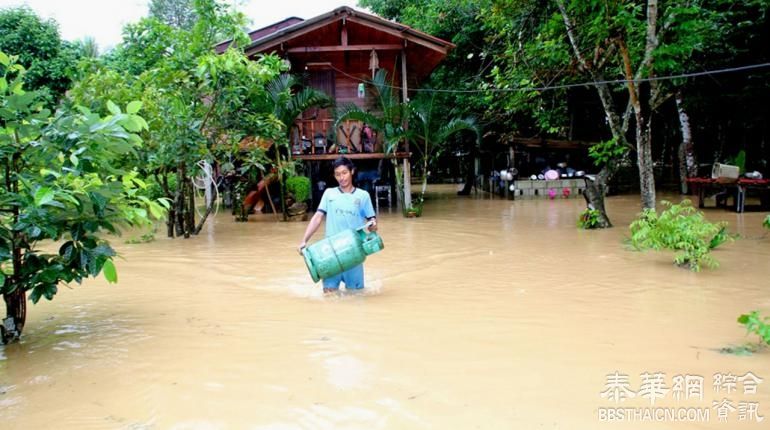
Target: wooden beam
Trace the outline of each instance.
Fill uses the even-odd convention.
[[[348,21],[374,28],[385,33],[401,38],[437,51],[445,55],[448,53],[448,48],[422,38],[416,37],[406,33],[406,29],[399,31],[388,26],[380,24],[354,16],[349,16]]]
[[[390,153],[351,153],[341,154],[337,153],[331,154],[296,154],[292,155],[293,159],[308,161],[324,161],[335,160],[340,157],[343,156],[350,159],[389,159],[393,158],[400,159],[407,159],[411,155],[406,152],[399,152],[394,155]]]
[[[348,44],[348,37],[347,28],[345,24],[345,20],[344,17],[342,22],[343,22],[341,30],[341,45],[345,48]]]
[[[363,45],[330,46],[309,46],[289,48],[286,52],[289,53],[305,53],[328,52],[361,51],[369,51],[373,49],[378,51],[391,50],[401,50],[402,46],[398,44],[367,44]]]
[[[402,102],[406,103],[408,100],[407,73],[407,66],[406,61],[407,59],[405,50],[401,50],[401,62],[402,98]]]
[[[455,45],[426,34],[421,37],[407,33],[414,30],[404,26],[395,28],[391,23],[384,24],[379,22],[379,18],[373,16],[366,18],[367,15],[362,13],[360,16],[343,14],[344,15],[336,15],[326,14],[326,17],[311,24],[299,24],[299,28],[287,33],[282,29],[277,31],[285,33],[276,37],[266,36],[270,41],[247,48],[245,53],[248,57],[258,53],[270,52],[270,48],[276,49],[279,44],[301,36],[337,21],[341,21],[344,18],[346,22],[353,22],[368,27],[376,29],[380,31],[397,37],[401,39],[405,39],[447,55],[448,51]],[[287,29],[292,30],[288,26]]]
[[[289,34],[285,34],[273,41],[271,41],[268,47],[277,45],[279,44],[298,37],[330,24],[337,20],[343,19],[340,16],[339,18],[335,18],[328,21],[319,21],[311,25],[309,25],[299,30],[293,31]],[[265,45],[260,46],[258,45],[245,50],[245,55],[250,56],[256,53],[265,52],[269,51],[265,49],[259,49],[265,47]],[[279,32],[284,30],[282,28]]]
[[[597,143],[594,142],[571,140],[548,139],[542,138],[534,138],[512,137],[511,143],[518,146],[530,148],[543,148],[566,149],[580,149],[587,148]]]

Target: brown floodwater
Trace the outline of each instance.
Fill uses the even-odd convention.
[[[567,429],[638,428],[643,429],[768,428],[749,412],[753,402],[761,416],[770,416],[770,350],[745,357],[718,352],[722,348],[756,341],[735,321],[739,314],[756,309],[770,313],[770,236],[760,226],[765,213],[738,214],[720,209],[705,210],[709,221],[725,220],[741,238],[713,252],[721,268],[694,273],[673,266],[670,252],[638,253],[624,249],[623,240],[639,207],[638,196],[611,197],[606,202],[616,229],[585,231],[575,228],[576,217],[585,206],[583,199],[517,200],[454,197],[455,186],[433,187],[422,218],[406,219],[386,209],[379,217],[385,250],[367,259],[365,294],[324,296],[312,281],[295,249],[306,223],[276,223],[270,215],[253,216],[249,223],[236,223],[226,214],[219,214],[198,237],[129,245],[117,240],[119,284],[109,286],[102,278],[61,289],[54,301],[32,305],[22,342],[0,348],[0,429]],[[710,410],[708,421],[607,422],[607,408],[662,407]],[[644,373],[662,373],[665,387],[672,388],[674,375],[703,376],[702,397],[674,399],[672,390],[654,402],[642,393]],[[749,372],[762,379],[755,394],[745,393],[745,384],[714,386],[714,374],[744,376]],[[628,375],[628,388],[639,395],[623,402],[615,402],[607,374]],[[725,399],[735,407],[721,423],[713,403]]]

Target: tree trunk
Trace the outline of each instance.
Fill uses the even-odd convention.
[[[589,210],[590,209],[599,211],[599,228],[608,228],[612,227],[604,205],[604,198],[606,194],[607,186],[607,182],[610,178],[612,169],[608,167],[604,167],[600,171],[594,178],[588,175],[584,177],[586,188],[584,192],[584,196]]]
[[[465,183],[463,189],[457,192],[458,195],[469,195],[474,187],[477,186],[476,181],[477,175],[478,173],[476,167],[478,163],[478,157],[467,157],[470,161],[466,174],[466,178]]]
[[[6,306],[6,317],[0,325],[0,337],[2,337],[2,343],[6,344],[16,340],[21,336],[26,319],[26,295],[22,286],[18,284],[18,277],[22,270],[22,250],[16,246],[12,247],[12,262],[14,274],[7,278],[5,283],[16,284],[16,289],[9,293],[4,294],[4,299]],[[19,232],[13,231],[13,243],[17,243],[21,240]],[[14,216],[18,219],[18,209],[14,208]],[[18,189],[18,184],[14,183],[12,190]]]
[[[3,295],[6,306],[6,317],[0,325],[0,339],[4,345],[16,340],[21,336],[26,319],[26,295],[24,289],[19,283],[19,277],[22,272],[22,249],[18,246],[24,239],[19,231],[13,230],[11,234],[11,240],[12,248],[11,252],[13,275],[6,278],[5,283],[12,285],[16,285],[16,289]],[[7,191],[14,193],[19,193],[19,184],[17,179],[12,179],[11,172],[18,172],[21,158],[21,154],[17,152],[11,158],[10,166],[6,166],[5,178]],[[15,205],[12,209],[13,224],[18,223],[20,216],[19,208]],[[16,142],[19,142],[18,135],[16,135]]]
[[[649,83],[641,83],[638,88],[640,111],[637,117],[637,123],[636,132],[638,165],[640,176],[640,185],[641,203],[643,209],[655,209],[656,203],[656,195],[654,169],[654,163],[652,155],[652,137],[651,133],[652,123],[652,114],[649,102],[651,98],[649,92],[651,89]]]
[[[176,236],[179,237],[183,236],[187,237],[185,229],[186,213],[185,191],[185,187],[186,177],[184,163],[179,163],[177,170],[177,189],[174,203],[176,214]]]
[[[174,231],[176,213],[175,208],[175,204],[172,204],[168,210],[168,217],[166,222],[167,226],[167,237],[171,238],[175,238]]]
[[[420,193],[420,205],[422,205],[427,188],[428,180],[428,175],[429,173],[428,168],[427,145],[426,146],[424,159],[423,166],[423,176]]]
[[[615,160],[608,160],[607,165],[593,178],[586,177],[586,189],[584,195],[589,209],[594,209],[600,212],[599,228],[607,228],[612,226],[604,206],[604,198],[607,188],[607,183],[615,171]],[[630,148],[625,136],[625,128],[616,110],[611,91],[607,84],[594,84],[603,107],[612,136],[619,143]],[[562,0],[555,0],[560,11],[573,52],[578,61],[580,68],[589,74],[595,81],[600,82],[606,80],[600,70],[594,70],[581,51],[574,25]]]
[[[649,122],[643,127],[638,127],[644,129],[637,132],[637,149],[638,163],[640,178],[641,204],[643,209],[655,209],[656,195],[653,164],[651,149],[651,141],[649,129]]]
[[[170,239],[174,237],[175,204],[174,196],[170,191],[168,183],[168,175],[165,174],[165,169],[160,172],[154,172],[153,175],[161,188],[165,197],[169,199],[172,203],[168,210],[166,223],[167,227],[167,235]]]
[[[0,330],[3,344],[7,344],[16,340],[21,336],[26,318],[26,295],[24,291],[21,287],[17,287],[13,292],[4,294],[4,299],[6,307],[6,317],[0,326]]]
[[[286,203],[286,194],[284,186],[284,175],[282,167],[282,161],[280,153],[280,149],[277,142],[274,145],[276,159],[277,173],[279,185],[281,208],[283,216],[283,221],[288,221],[288,215]],[[290,150],[287,152],[291,152]]]
[[[194,234],[197,235],[199,234],[207,218],[211,213],[213,210],[214,204],[213,203],[209,204],[206,211],[202,217],[198,225],[195,227]]]
[[[683,102],[683,96],[680,90],[676,92],[675,99],[680,122],[680,127],[682,135],[682,140],[679,146],[678,154],[679,162],[680,190],[682,194],[687,194],[689,190],[686,179],[697,176],[697,167],[694,152],[694,145],[692,139],[692,133],[690,123],[689,116],[685,110]]]
[[[195,193],[194,193],[192,181],[186,181],[185,189],[187,190],[187,194],[188,198],[187,203],[188,203],[188,207],[186,219],[185,234],[185,238],[189,238],[190,234],[194,234],[196,228],[195,223]]]
[[[651,113],[649,109],[649,97],[642,97],[640,88],[636,86],[631,66],[630,54],[624,40],[619,39],[618,44],[623,62],[630,102],[633,107],[636,123],[636,137],[637,161],[640,177],[641,204],[643,209],[654,209],[656,201],[653,165],[651,146]],[[649,89],[649,85],[644,85],[645,89]]]
[[[652,139],[651,130],[652,126],[651,95],[651,86],[656,85],[655,81],[641,84],[638,93],[640,106],[637,125],[637,147],[639,162],[642,209],[655,209],[656,201],[656,196],[652,152]],[[649,77],[653,77],[653,53],[658,44],[657,36],[658,0],[647,0],[647,19],[645,53],[645,59],[649,58],[648,63],[640,65],[640,70],[649,66]]]

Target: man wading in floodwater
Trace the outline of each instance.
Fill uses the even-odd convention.
[[[372,221],[368,229],[372,233],[377,230],[377,226],[375,214],[370,197],[368,192],[354,187],[353,182],[355,167],[351,160],[345,157],[339,157],[333,164],[334,174],[339,186],[334,188],[327,188],[324,192],[317,210],[308,225],[298,249],[301,255],[308,242],[326,217],[325,237],[330,237],[345,230],[359,228],[368,221]],[[364,288],[364,276],[363,263],[340,274],[322,280],[324,293],[339,291],[340,282],[344,282],[347,290],[360,290]]]

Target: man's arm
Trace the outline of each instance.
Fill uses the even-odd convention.
[[[325,217],[325,213],[319,209],[315,213],[308,224],[302,240],[298,247],[298,250],[301,255],[301,250],[307,246],[307,242],[319,228]]]
[[[365,191],[364,205],[363,209],[365,220],[366,218],[367,223],[370,223],[368,231],[373,232],[377,232],[377,224],[376,213],[373,207],[371,199],[369,193]]]

